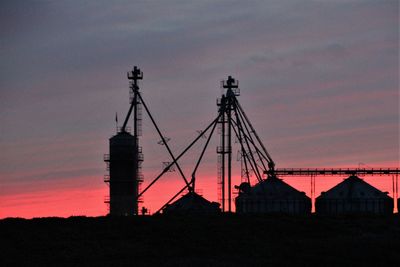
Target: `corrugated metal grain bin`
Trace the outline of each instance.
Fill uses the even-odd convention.
[[[307,214],[311,213],[311,199],[307,197],[304,192],[299,191],[276,177],[270,177],[252,187],[247,183],[242,183],[239,187],[239,195],[235,198],[236,208],[236,212],[240,214],[255,213],[274,213],[297,214]]]
[[[194,192],[189,192],[183,196],[179,199],[165,207],[162,214],[217,214],[220,212],[219,203],[209,201],[198,194]]]
[[[393,214],[393,199],[389,197],[387,192],[383,192],[374,187],[358,177],[353,175],[343,181],[326,192],[322,192],[320,196],[316,198],[316,213],[321,214],[363,214],[361,213],[370,214]]]

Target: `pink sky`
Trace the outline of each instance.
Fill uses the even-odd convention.
[[[1,15],[0,108],[0,218],[81,215],[94,216],[107,214],[107,208],[103,201],[108,189],[102,180],[106,172],[102,154],[108,153],[108,139],[115,133],[114,116],[117,111],[121,121],[128,109],[128,81],[125,74],[136,64],[145,72],[141,88],[145,99],[164,134],[169,137],[172,150],[177,154],[217,115],[216,99],[221,93],[219,82],[230,74],[239,80],[241,89],[240,101],[278,167],[356,167],[361,163],[374,167],[399,167],[399,126],[398,1],[302,1],[252,1],[244,6],[241,1],[196,1],[190,2],[172,1],[168,4],[91,2],[81,5],[71,2],[1,3]],[[170,161],[148,119],[144,115],[142,144],[145,158],[143,165],[146,184],[158,174],[164,161]],[[215,149],[219,141],[214,137],[199,171],[198,186],[208,200],[217,201],[217,165]],[[145,197],[145,206],[155,211],[184,184],[175,172],[162,179]],[[365,180],[382,190],[391,192],[391,177],[369,177]],[[181,163],[189,177],[201,147],[200,143]],[[327,178],[317,178],[317,194],[340,182],[345,177]],[[288,183],[309,194],[309,180],[305,178],[286,178]]]

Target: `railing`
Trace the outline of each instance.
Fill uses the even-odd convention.
[[[400,174],[400,168],[373,168],[369,169],[361,168],[330,168],[332,169],[326,168],[278,168],[280,169],[275,169],[274,173],[279,176],[295,176],[328,175],[332,175],[330,176],[339,175],[396,175]],[[271,171],[265,171],[265,173],[269,173]]]

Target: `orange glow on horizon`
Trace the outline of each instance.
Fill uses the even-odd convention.
[[[11,217],[20,217],[25,218],[57,216],[58,217],[81,216],[103,216],[108,213],[107,206],[104,202],[104,198],[108,196],[108,187],[99,180],[99,184],[87,184],[83,186],[78,182],[91,177],[80,177],[62,185],[67,189],[51,188],[44,190],[40,190],[27,194],[22,193],[16,194],[4,195],[0,197],[1,207],[0,214],[0,218]],[[144,194],[144,202],[142,205],[149,209],[151,213],[155,212],[180,189],[184,186],[184,182],[176,177],[172,179],[169,176],[168,179],[161,179],[149,191]],[[218,197],[216,175],[199,176],[196,185],[196,191],[210,201],[218,201]],[[389,192],[389,196],[393,197],[392,182],[392,176],[372,176],[368,177],[360,177],[383,192]],[[314,198],[320,195],[322,191],[326,191],[348,177],[338,177],[322,176],[316,178],[316,190]],[[283,177],[284,181],[299,190],[305,192],[310,198],[310,177]],[[232,179],[232,186],[240,184],[240,177],[235,175]],[[235,210],[234,199],[236,196],[234,188],[232,191],[232,205],[233,211]],[[147,178],[144,185],[148,184],[152,178]],[[395,204],[395,212],[397,212],[397,204]],[[394,164],[386,164],[389,166]]]

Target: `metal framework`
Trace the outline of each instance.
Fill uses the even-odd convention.
[[[223,94],[217,101],[218,112],[216,118],[203,129],[197,131],[198,135],[178,156],[174,156],[168,144],[169,139],[162,134],[139,90],[138,81],[143,79],[143,74],[136,66],[128,75],[131,91],[131,104],[123,125],[120,131],[127,131],[127,123],[133,110],[133,128],[136,139],[137,160],[143,159],[138,139],[141,134],[141,106],[143,106],[160,138],[159,144],[164,145],[172,161],[164,163],[163,170],[142,190],[137,193],[135,200],[137,204],[142,196],[166,173],[176,167],[185,185],[163,205],[157,212],[161,211],[170,203],[186,190],[194,193],[196,184],[196,174],[216,128],[219,127],[220,143],[217,147],[218,161],[218,177],[220,200],[223,211],[232,212],[232,137],[236,138],[239,147],[239,156],[241,163],[241,175],[244,182],[250,183],[250,176],[254,175],[258,182],[262,182],[266,177],[305,176],[311,176],[311,194],[315,194],[315,176],[328,175],[394,175],[398,176],[400,169],[394,168],[363,169],[335,168],[331,169],[325,168],[275,168],[275,164],[236,97],[240,96],[239,82],[229,75],[227,80],[222,81]],[[178,162],[201,138],[206,140],[191,174],[191,180],[187,179]],[[140,164],[137,164],[136,175],[141,178]]]
[[[250,182],[250,175],[254,173],[258,181],[262,181],[263,177],[263,171],[268,170],[269,174],[273,176],[275,164],[256,132],[254,128],[240,104],[237,98],[240,94],[238,81],[229,76],[227,80],[223,81],[221,85],[224,91],[221,98],[217,100],[218,112],[217,122],[220,130],[220,146],[217,147],[218,161],[218,179],[220,199],[222,211],[232,212],[232,137],[236,137],[237,141],[240,145],[241,174],[244,180]]]
[[[218,111],[217,117],[205,128],[197,131],[198,135],[179,155],[175,157],[168,145],[167,139],[163,136],[148,108],[139,90],[135,90],[133,98],[140,101],[159,135],[162,143],[166,148],[172,160],[171,162],[165,162],[165,168],[137,195],[137,200],[152,187],[165,173],[169,172],[172,167],[176,166],[185,183],[184,187],[180,190],[156,212],[162,211],[166,206],[177,198],[184,190],[195,191],[196,179],[196,174],[206,151],[218,125],[221,131],[220,140],[220,146],[217,147],[217,152],[219,156],[219,178],[221,186],[220,190],[222,197],[221,201],[222,211],[232,211],[232,137],[236,137],[240,144],[241,158],[243,168],[242,172],[249,182],[251,172],[255,174],[259,182],[263,177],[263,171],[266,170],[273,174],[275,164],[265,148],[251,123],[237,99],[239,92],[238,82],[233,78],[230,75],[227,80],[222,82],[222,87],[224,90],[222,97],[217,101]],[[177,162],[201,139],[207,139],[201,151],[192,172],[190,180],[188,180]]]
[[[132,197],[135,201],[133,204],[133,210],[128,213],[129,215],[133,214],[137,215],[139,212],[139,204],[142,200],[136,197],[140,189],[141,184],[143,181],[143,176],[141,172],[141,164],[143,161],[143,156],[141,147],[139,145],[139,137],[141,134],[141,122],[142,118],[141,107],[141,101],[138,99],[139,89],[138,81],[143,79],[143,73],[135,66],[131,72],[128,72],[127,77],[130,82],[130,107],[121,128],[118,127],[118,118],[116,113],[116,126],[117,134],[122,133],[130,133],[130,127],[127,126],[129,119],[133,111],[133,143],[129,145],[133,151],[133,155],[125,155],[130,159],[117,157],[117,159],[111,158],[109,154],[104,155],[104,160],[107,164],[107,170],[110,170],[110,175],[105,175],[104,180],[110,187],[110,196],[104,201],[110,205],[110,212],[112,212],[111,208],[113,200],[111,199],[116,197],[116,189],[112,190],[113,185],[118,187],[118,195],[125,190],[120,190],[125,186],[129,187],[131,191]],[[127,168],[132,169],[132,174],[129,170],[129,177],[125,177],[124,180],[117,179],[110,179],[111,172],[110,168],[110,164],[118,164],[119,168],[121,168],[121,162],[123,162],[125,172]],[[113,175],[119,177],[121,173],[120,171],[116,171]],[[110,146],[110,154],[111,152],[111,144]],[[126,184],[121,185],[121,182]],[[120,203],[119,205],[124,205]]]
[[[232,136],[235,136],[240,146],[241,173],[243,178],[250,183],[250,176],[253,172],[259,182],[263,180],[263,171],[268,170],[269,175],[273,175],[275,164],[262,142],[236,97],[240,95],[239,82],[230,76],[227,80],[222,82],[222,86],[224,93],[217,103],[219,110],[220,117],[218,122],[221,128],[220,145],[217,149],[217,153],[219,154],[218,179],[220,187],[222,210],[226,211],[225,203],[227,199],[228,203],[227,211],[231,213],[232,209]]]
[[[353,175],[362,176],[392,176],[392,188],[394,205],[398,210],[399,208],[397,205],[397,200],[399,196],[398,191],[398,179],[400,172],[400,168],[278,168],[273,171],[275,176],[282,177],[302,177],[306,176],[310,177],[310,192],[312,201],[313,209],[314,211],[315,199],[315,180],[316,176],[349,176]],[[271,171],[264,171],[265,174],[270,174]]]
[[[144,192],[145,192],[165,173],[174,165],[176,166],[186,185],[185,188],[192,189],[182,170],[172,152],[167,142],[167,138],[162,134],[160,129],[154,119],[139,90],[138,81],[143,79],[143,72],[135,65],[132,71],[128,72],[127,77],[130,82],[130,106],[122,127],[120,128],[120,132],[129,132],[128,122],[133,112],[133,135],[135,138],[136,164],[134,164],[135,171],[134,169],[136,185],[135,184],[137,194],[134,198],[135,214],[137,215],[139,210],[138,205]],[[161,141],[167,150],[170,156],[174,161],[164,168],[163,172],[143,190],[140,193],[140,185],[143,180],[143,176],[141,172],[141,163],[143,159],[142,149],[139,145],[139,136],[141,136],[142,105],[161,139]],[[107,174],[104,179],[105,183],[110,183],[110,178]],[[105,160],[109,165],[109,156],[107,159],[105,154]],[[110,202],[107,198],[106,201]],[[117,124],[117,130],[119,129]]]
[[[366,175],[380,175],[378,176],[387,175],[400,175],[400,168],[279,168],[274,171],[275,175],[283,177],[284,176],[333,176],[337,175],[341,176],[346,175],[357,175],[361,176]],[[269,173],[267,170],[265,173]]]
[[[141,187],[141,184],[144,180],[143,175],[141,171],[141,165],[143,161],[143,156],[142,149],[139,145],[139,137],[142,133],[141,128],[142,117],[141,106],[141,102],[138,97],[139,93],[139,88],[138,81],[143,79],[143,72],[136,66],[134,66],[133,70],[127,73],[127,77],[130,82],[130,103],[131,105],[122,127],[121,131],[125,132],[126,130],[127,124],[133,108],[133,135],[135,139],[135,149],[137,162],[134,164],[135,182],[135,194],[139,194],[138,193]],[[135,215],[139,215],[139,204],[143,200],[137,197],[134,204],[135,208]]]

